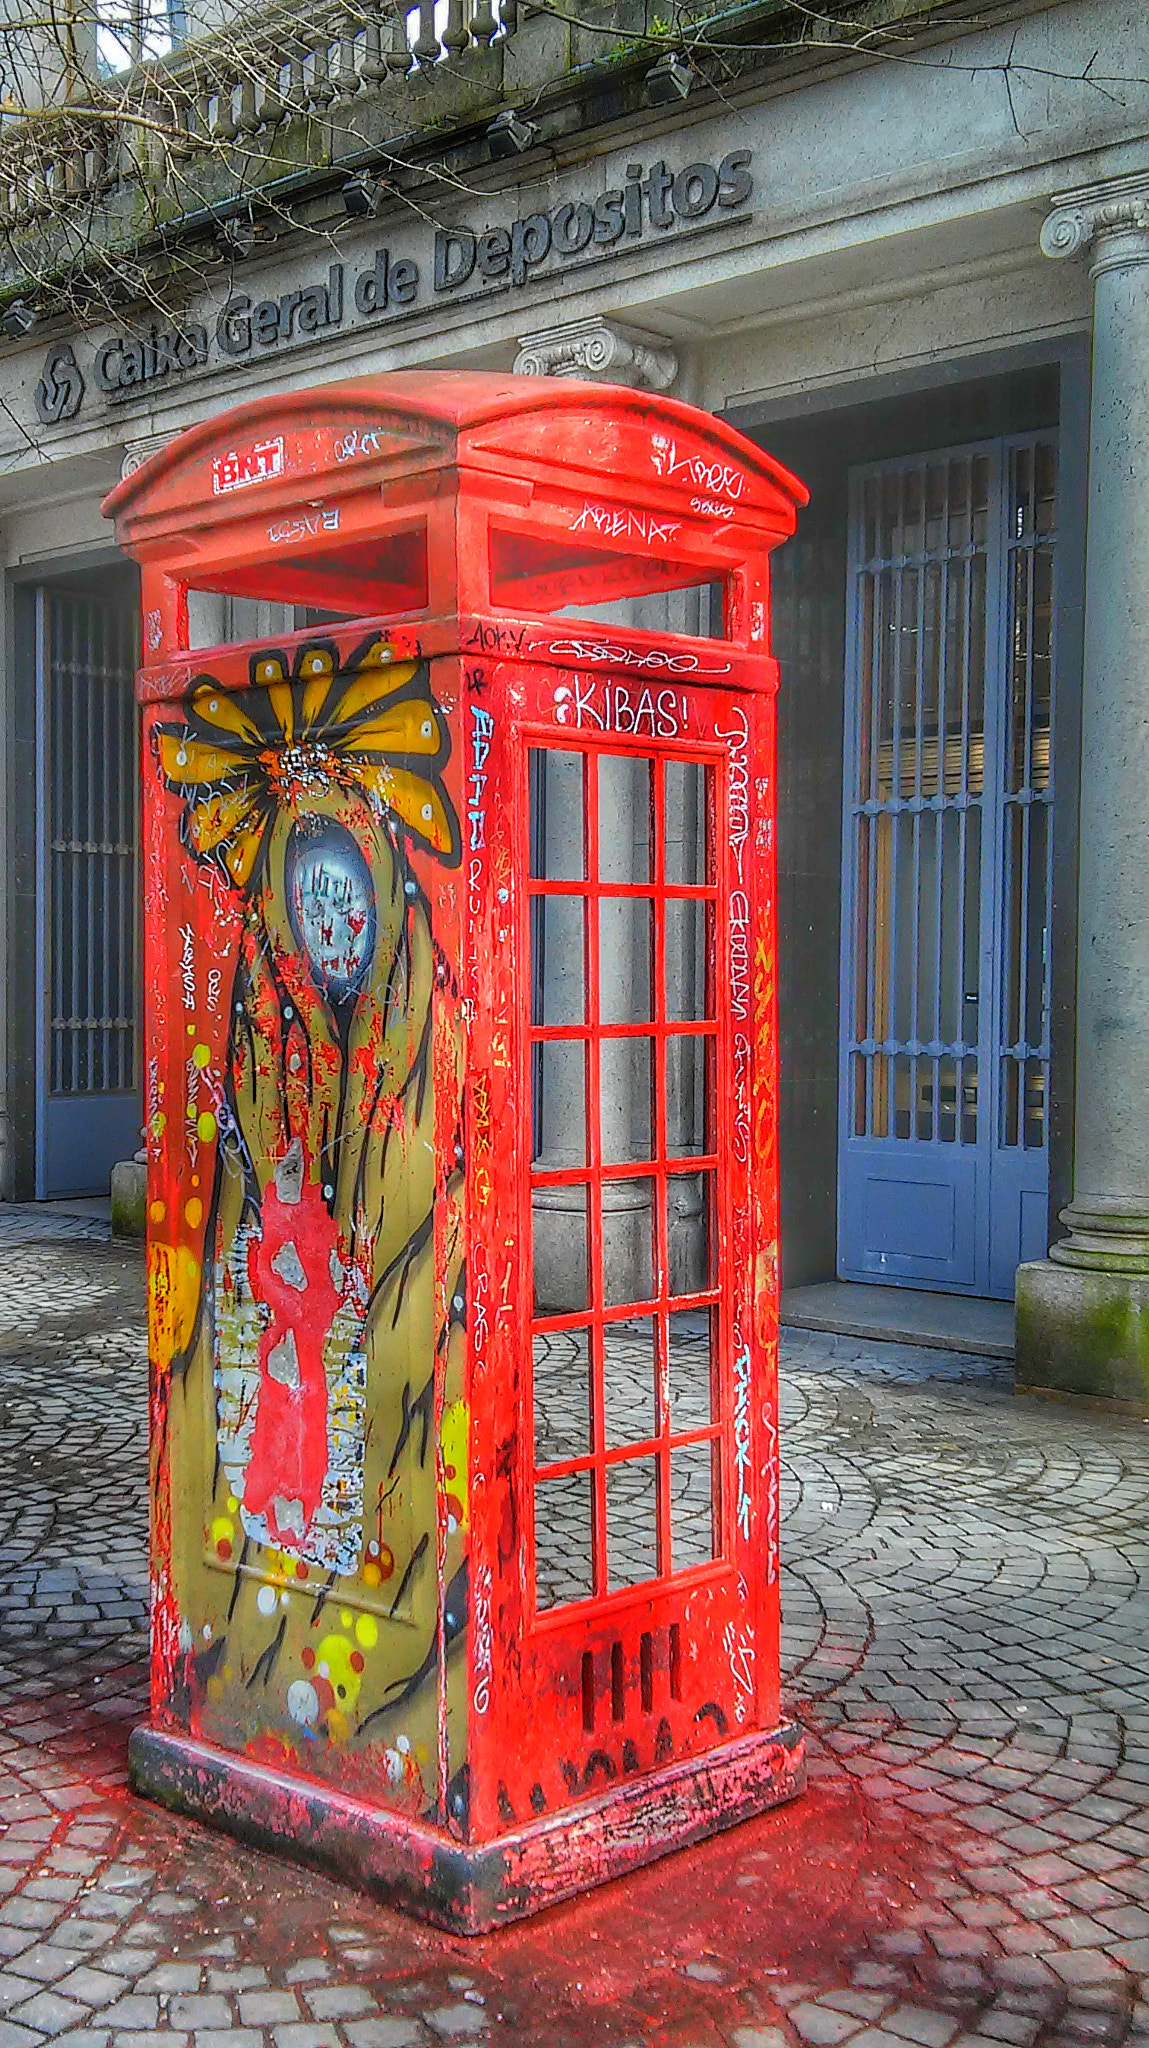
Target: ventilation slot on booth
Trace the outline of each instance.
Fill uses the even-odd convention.
[[[592,1652],[586,1650],[582,1657],[582,1708],[584,1732],[593,1733],[595,1726],[595,1692],[594,1657]]]
[[[609,1673],[609,1718],[615,1725],[624,1722],[627,1716],[628,1697],[632,1689],[628,1684],[626,1654],[622,1640],[616,1639],[610,1644],[608,1655],[600,1660],[594,1651],[584,1650],[581,1659],[581,1696],[583,1729],[588,1735],[594,1733],[598,1724],[605,1716],[607,1697],[604,1683],[601,1715],[598,1708],[599,1678]],[[682,1697],[681,1649],[679,1623],[672,1623],[665,1632],[643,1631],[639,1643],[638,1694],[642,1714],[648,1716],[655,1712],[655,1688],[656,1650],[661,1636],[663,1683],[672,1701],[679,1702]]]

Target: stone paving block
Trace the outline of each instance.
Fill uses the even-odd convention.
[[[820,2048],[827,2044],[831,2048],[852,2038],[858,2031],[858,2016],[846,2013],[818,2002],[803,2001],[789,2010],[788,2019],[804,2043],[815,2044]]]
[[[421,2025],[410,2017],[390,2015],[349,2021],[343,2030],[352,2048],[416,2048],[428,2038]],[[752,2029],[737,2029],[733,2037],[735,2048],[789,2048],[777,2030],[770,2030],[775,2037],[772,2043],[766,2033]],[[739,2037],[743,2035],[748,2036],[744,2043]]]
[[[375,2010],[376,2002],[371,1993],[363,1987],[348,1985],[334,1986],[322,1985],[305,1991],[304,1996],[316,2020],[332,2020],[364,2016]]]
[[[16,2023],[30,2027],[51,2036],[57,2034],[66,2028],[82,2024],[88,2017],[87,2008],[78,2002],[62,1997],[56,1991],[41,1989],[23,2005],[12,2010],[10,2017]]]
[[[1149,1974],[1149,1938],[1141,1938],[1133,1940],[1120,1939],[1106,1945],[1106,1951],[1121,1966],[1143,1974]]]
[[[463,2040],[477,2037],[488,2029],[486,2013],[467,2002],[433,2009],[424,2013],[423,2017],[436,2034],[446,2040]]]
[[[153,1991],[160,1993],[193,1992],[198,1990],[203,1976],[202,1966],[195,1963],[164,1962],[146,1971],[138,1977],[137,1988],[141,1992]]]
[[[239,2016],[245,2027],[262,2027],[301,2019],[299,2002],[294,1993],[286,1990],[253,1990],[240,1993],[238,1999]]]
[[[112,2032],[111,2048],[188,2048],[189,2040],[188,2034],[166,2029],[160,2030],[136,2029]]]
[[[1116,1977],[1119,1967],[1102,1949],[1086,1947],[1063,1952],[1056,1950],[1047,1956],[1048,1964],[1067,1985],[1101,1984]]]
[[[75,1969],[77,1964],[77,1951],[54,1941],[37,1941],[20,1959],[21,1971],[45,1984],[52,1983]]]
[[[169,1998],[167,2005],[167,2018],[172,2027],[197,2033],[203,2030],[229,2030],[233,2024],[233,2015],[228,2001],[223,1995],[206,1993],[177,1993]]]
[[[111,1930],[97,1921],[84,1919],[66,1919],[55,1927],[53,1934],[53,1944],[59,1947],[84,1952],[93,1952],[105,1947],[111,1936]],[[106,1954],[102,1961],[107,1963]]]
[[[34,1995],[42,1986],[29,1976],[7,1971],[0,1971],[0,2014],[9,2012],[12,2008],[23,2003]]]
[[[885,2016],[883,2022],[884,2028],[900,2040],[921,2044],[923,2048],[947,2048],[958,2028],[958,2021],[950,2014],[913,2005],[904,2004]]]
[[[104,2009],[102,2020],[116,2031],[127,2030],[155,2030],[160,2023],[160,2013],[158,1999],[152,1994],[130,1994],[121,1998],[111,2007]]]
[[[60,1917],[59,1907],[48,1902],[20,1897],[7,1898],[0,1907],[0,1924],[11,1926],[34,1932],[38,1932],[53,1926]]]
[[[70,1973],[56,1981],[56,1989],[60,1995],[73,1998],[89,2006],[99,2008],[117,1998],[122,1992],[122,1981],[114,1974],[87,1966],[70,1969]]]
[[[998,2010],[980,2015],[978,2023],[979,2032],[984,2037],[997,2042],[1013,2044],[1013,2048],[1032,2048],[1040,2029],[1040,2021],[1019,2013]]]

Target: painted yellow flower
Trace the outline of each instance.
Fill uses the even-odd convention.
[[[303,812],[318,794],[339,789],[360,791],[378,810],[389,812],[410,837],[452,865],[459,857],[459,825],[441,779],[450,744],[445,722],[430,693],[430,673],[426,661],[395,661],[385,642],[372,637],[341,666],[333,643],[315,641],[298,649],[290,675],[284,653],[265,649],[251,658],[250,688],[243,693],[224,690],[207,674],[196,679],[184,725],[157,727],[156,746],[166,785],[186,798],[183,833],[194,858],[215,864],[232,884],[243,889],[256,875],[268,824],[280,806]]]

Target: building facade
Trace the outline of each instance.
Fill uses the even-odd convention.
[[[118,476],[185,427],[250,396],[388,368],[461,367],[603,377],[670,391],[731,421],[794,469],[812,491],[795,540],[775,557],[773,643],[782,663],[778,776],[784,1282],[840,1277],[1010,1298],[1019,1266],[1022,1378],[1120,1399],[1149,1399],[1149,1322],[1141,1342],[1142,1275],[1149,1275],[1149,575],[1149,28],[1123,0],[895,11],[880,29],[858,10],[814,28],[760,7],[665,28],[605,10],[462,11],[454,0],[445,27],[424,7],[416,30],[369,17],[279,63],[310,95],[296,171],[237,186],[214,159],[204,204],[170,206],[164,238],[140,234],[133,297],[78,321],[36,287],[37,325],[0,352],[0,541],[5,551],[5,1154],[8,1195],[47,1198],[105,1186],[111,1161],[134,1150],[140,1121],[136,725],[130,683],[141,632],[134,572],[116,553],[98,507]],[[188,115],[269,145],[276,111],[224,69]],[[207,592],[193,599],[192,626],[204,646],[280,626],[270,609]],[[576,716],[639,732],[652,707],[624,689],[579,705]],[[201,240],[191,282],[173,283],[171,244],[181,231]],[[666,598],[658,622],[693,626]]]

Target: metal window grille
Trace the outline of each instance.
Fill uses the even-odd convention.
[[[47,902],[49,1033],[48,1087],[53,1095],[80,1095],[133,1090],[138,1084],[137,1006],[138,998],[138,717],[135,699],[136,626],[128,607],[48,591],[41,596],[41,619]]]
[[[1056,544],[1056,446],[1032,435],[1007,444],[888,464],[858,478],[854,512],[857,673],[846,824],[852,873],[851,961],[845,991],[848,1120],[853,1137],[972,1147],[995,1136],[1001,1146],[1043,1146],[1047,1086],[1054,555]],[[987,1060],[996,1050],[998,1110],[989,1123]],[[983,1024],[997,1018],[992,1041],[983,1044]]]

